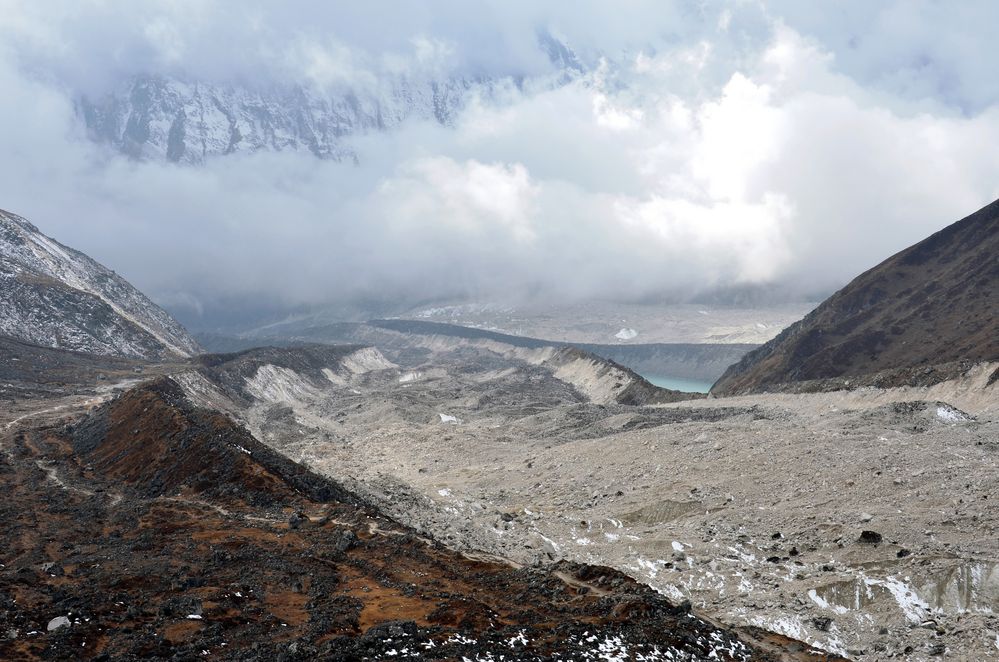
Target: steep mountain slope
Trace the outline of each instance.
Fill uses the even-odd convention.
[[[261,150],[308,151],[318,157],[338,160],[354,157],[342,138],[355,134],[392,128],[409,118],[432,119],[442,124],[449,123],[477,81],[461,79],[417,83],[401,80],[376,93],[347,93],[330,97],[303,86],[257,92],[235,86],[141,76],[125,82],[117,91],[99,99],[80,98],[76,107],[92,138],[132,157],[195,164],[213,156]]]
[[[64,246],[44,235],[33,225],[19,216],[0,210],[0,335],[47,347],[55,347],[94,354],[149,359],[189,356],[199,351],[196,341],[171,317],[122,278],[82,253]]]
[[[320,158],[338,160],[357,158],[345,139],[353,135],[393,129],[408,119],[429,120],[447,126],[473,97],[494,100],[510,90],[564,85],[585,71],[572,49],[543,30],[538,35],[538,47],[553,64],[553,74],[532,80],[519,76],[400,75],[382,76],[376,83],[327,91],[301,84],[261,87],[141,75],[122,82],[116,90],[98,98],[79,96],[75,107],[91,138],[133,158],[196,164],[214,156],[263,150],[309,152]]]
[[[712,393],[725,395],[788,388],[780,386],[811,380],[840,380],[829,385],[845,384],[846,378],[866,376],[876,384],[926,383],[949,378],[968,363],[999,359],[999,200],[890,258],[861,275],[799,321],[728,369],[713,387]]]

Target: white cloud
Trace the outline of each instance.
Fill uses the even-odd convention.
[[[234,296],[309,305],[359,297],[630,298],[685,294],[719,286],[776,283],[804,292],[835,287],[862,270],[998,196],[999,166],[985,147],[999,140],[999,106],[984,94],[973,111],[943,94],[931,103],[880,76],[856,74],[857,64],[798,26],[809,21],[740,3],[701,14],[671,7],[637,6],[638,18],[588,5],[573,11],[487,3],[477,10],[413,11],[410,24],[377,26],[369,12],[352,8],[339,17],[317,9],[314,21],[274,14],[266,4],[249,4],[244,13],[227,12],[225,4],[159,4],[141,13],[129,4],[28,4],[14,2],[0,24],[8,49],[0,55],[0,83],[7,99],[0,110],[0,205],[34,219],[43,229],[105,261],[163,300],[196,309],[204,302]],[[307,155],[265,153],[227,157],[196,169],[126,161],[84,140],[71,107],[74,88],[127,70],[124,53],[139,54],[143,66],[183,70],[210,77],[237,75],[243,64],[221,52],[235,49],[265,77],[291,73],[320,87],[377,87],[385,75],[440,75],[451,70],[541,71],[533,25],[550,23],[604,63],[589,78],[555,89],[507,91],[500,102],[473,101],[450,128],[414,121],[393,132],[354,138],[360,165],[320,162]],[[337,25],[362,26],[356,35],[333,29]]]
[[[289,70],[300,71],[305,79],[309,83],[321,89],[330,90],[337,86],[344,88],[377,88],[377,75],[359,61],[354,51],[345,45],[333,40],[322,42],[311,39],[301,38],[295,42],[286,54],[286,65]]]
[[[537,187],[532,184],[526,168],[520,164],[485,164],[472,160],[460,164],[446,157],[433,157],[406,163],[403,171],[381,185],[376,195],[382,205],[389,200],[386,213],[395,225],[410,225],[427,232],[443,233],[445,242],[453,234],[469,236],[474,241],[488,240],[492,230],[500,230],[518,244],[529,244],[537,237],[532,225],[535,220],[534,200],[537,195]]]

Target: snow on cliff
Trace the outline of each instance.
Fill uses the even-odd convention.
[[[422,73],[384,75],[372,84],[323,89],[302,83],[262,83],[252,86],[229,82],[209,82],[139,74],[123,80],[109,93],[94,97],[81,94],[76,97],[76,110],[91,139],[134,158],[197,164],[216,156],[265,150],[308,152],[323,159],[348,160],[357,158],[348,141],[351,136],[391,130],[410,120],[432,121],[448,127],[472,100],[499,101],[520,90],[549,89],[569,83],[584,73],[584,66],[569,47],[544,31],[538,35],[538,45],[554,67],[549,74],[526,78],[520,75],[493,76]]]
[[[0,210],[0,334],[38,345],[61,348],[101,355],[112,355],[150,359],[188,356],[199,351],[197,343],[176,321],[117,274],[88,257],[49,238],[23,218]]]

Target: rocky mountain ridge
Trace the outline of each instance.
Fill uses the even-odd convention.
[[[432,121],[444,126],[451,125],[460,111],[474,98],[496,101],[506,95],[536,88],[545,89],[568,83],[586,70],[570,47],[546,32],[538,33],[538,47],[552,63],[553,74],[538,77],[436,74],[382,76],[367,85],[346,85],[331,89],[303,83],[252,85],[139,74],[123,81],[117,88],[101,96],[78,95],[75,108],[91,139],[135,159],[199,164],[212,157],[261,151],[285,151],[309,153],[321,159],[354,160],[358,158],[347,139],[367,133],[393,130],[408,120]]]
[[[127,81],[111,94],[95,99],[80,97],[76,106],[91,138],[133,158],[197,164],[211,157],[262,150],[308,152],[322,159],[344,160],[356,157],[344,139],[348,136],[391,129],[410,118],[429,119],[447,125],[478,82],[470,79],[454,79],[416,84],[404,80],[372,94],[348,92],[331,97],[304,86],[254,91],[232,85],[191,82],[151,76],[139,76]]]
[[[198,343],[169,315],[117,274],[80,252],[65,246],[41,233],[36,227],[20,216],[0,210],[0,335],[45,347],[68,349],[92,354],[147,359],[160,359],[192,356],[199,351]]]
[[[952,378],[975,363],[999,360],[999,200],[891,257],[861,275],[771,341],[747,354],[717,381],[711,392],[719,396],[771,390],[799,390],[810,382],[820,389],[850,387],[851,382],[887,386],[916,383],[925,384]]]

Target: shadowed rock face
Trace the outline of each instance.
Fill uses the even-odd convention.
[[[737,634],[708,622],[612,569],[564,562],[548,567],[516,567],[484,554],[459,554],[420,536],[361,503],[330,480],[318,476],[256,442],[248,432],[220,414],[192,406],[169,379],[131,389],[70,425],[55,421],[4,435],[0,466],[6,497],[0,501],[0,535],[6,542],[0,567],[0,659],[111,659],[352,660],[418,656],[422,659],[604,659],[604,653],[653,659],[785,660],[830,659],[784,637],[748,628]]]
[[[799,321],[728,369],[712,389],[712,393],[724,395],[794,388],[797,382],[850,378],[882,374],[887,385],[944,380],[969,363],[999,359],[999,200],[898,254],[861,275]]]
[[[23,218],[0,210],[0,317],[0,335],[33,344],[99,355],[146,359],[162,359],[187,357],[200,351],[197,343],[176,321],[121,277],[82,253],[62,245],[45,235]]]

